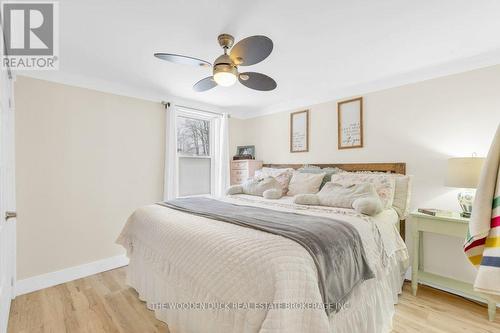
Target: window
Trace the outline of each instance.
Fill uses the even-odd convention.
[[[177,151],[179,155],[190,156],[210,156],[210,140],[209,136],[210,132],[210,122],[207,120],[190,118],[182,116],[178,116],[177,121]]]
[[[176,121],[178,176],[178,197],[209,194],[212,194],[213,173],[212,122],[207,115],[185,112],[179,110]]]
[[[229,184],[229,151],[228,147],[229,137],[229,115],[206,111],[202,111],[186,107],[174,106],[167,107],[166,122],[165,175],[164,184],[164,200],[170,200],[180,197],[203,195],[223,196]]]

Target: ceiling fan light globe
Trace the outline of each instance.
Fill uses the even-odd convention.
[[[218,85],[226,87],[230,86],[236,83],[237,79],[237,71],[236,67],[229,64],[217,64],[214,68],[213,76]]]
[[[217,83],[218,85],[222,86],[227,87],[231,86],[235,84],[237,80],[237,78],[233,73],[229,72],[219,72],[214,75],[214,79]]]

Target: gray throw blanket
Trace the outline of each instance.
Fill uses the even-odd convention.
[[[343,307],[354,287],[366,280],[375,277],[368,264],[360,236],[356,229],[348,223],[324,217],[306,215],[251,206],[237,205],[213,199],[199,197],[170,200],[158,204],[166,207],[191,214],[255,229],[284,237],[296,242],[305,248],[314,260],[318,273],[319,289],[328,314],[339,311]]]

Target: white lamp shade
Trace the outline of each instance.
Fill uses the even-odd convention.
[[[447,176],[446,180],[445,185],[450,187],[465,188],[476,188],[478,184],[481,171],[485,158],[471,157],[466,158],[452,158],[448,160]]]

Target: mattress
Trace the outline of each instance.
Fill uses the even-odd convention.
[[[408,263],[408,252],[395,226],[398,219],[396,212],[390,208],[373,217],[361,215],[352,210],[327,207],[295,205],[289,196],[275,201],[244,195],[229,196],[223,200],[240,205],[247,205],[335,218],[352,224],[360,234],[370,267],[377,277],[364,282],[355,288],[346,306],[336,313],[328,316],[321,307],[322,301],[318,286],[316,267],[308,252],[300,245],[288,239],[256,230],[192,215],[157,205],[152,205],[140,208],[129,218],[117,242],[125,247],[130,260],[127,277],[128,283],[137,290],[141,299],[147,302],[147,306],[154,311],[157,318],[167,323],[171,332],[319,332],[390,332],[394,308]]]

